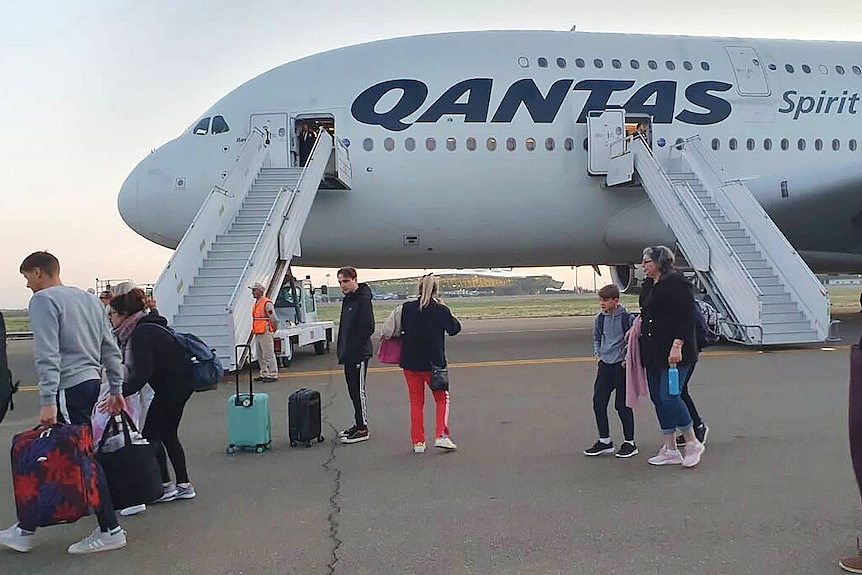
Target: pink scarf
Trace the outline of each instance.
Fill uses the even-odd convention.
[[[143,310],[142,310],[127,317],[119,327],[115,329],[115,333],[118,339],[121,349],[124,349],[134,330],[137,326],[139,322],[147,313]]]
[[[626,406],[633,409],[637,407],[641,397],[646,397],[649,395],[646,371],[641,362],[639,343],[639,339],[641,332],[642,317],[638,316],[633,323],[627,335],[626,370]]]

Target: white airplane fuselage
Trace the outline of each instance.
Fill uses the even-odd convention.
[[[336,137],[348,142],[353,177],[350,191],[320,190],[302,235],[300,265],[391,268],[492,267],[637,262],[643,246],[674,241],[640,187],[606,188],[603,178],[587,175],[586,112],[614,107],[651,117],[653,150],[661,160],[676,139],[699,135],[708,146],[718,143],[714,153],[730,175],[746,180],[753,193],[812,267],[823,271],[862,270],[862,43],[851,43],[556,32],[502,31],[456,33],[394,39],[338,49],[285,64],[245,83],[215,103],[201,118],[223,117],[229,131],[196,135],[192,127],[142,160],[124,183],[118,202],[122,217],[138,234],[167,247],[176,247],[207,194],[230,168],[257,115],[333,116]],[[405,236],[418,236],[418,245],[406,245]]]

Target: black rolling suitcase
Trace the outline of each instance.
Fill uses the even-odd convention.
[[[311,447],[313,441],[322,442],[323,438],[321,432],[321,397],[318,391],[306,389],[299,389],[288,397],[288,424],[290,445],[295,448],[300,442],[307,447]]]

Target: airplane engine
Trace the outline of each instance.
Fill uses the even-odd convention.
[[[636,295],[640,293],[640,289],[645,277],[642,266],[628,265],[620,265],[610,266],[610,273],[613,284],[617,286],[621,293],[627,293]]]

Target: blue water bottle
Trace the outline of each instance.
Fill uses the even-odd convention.
[[[670,367],[668,370],[668,381],[669,395],[676,396],[680,395],[680,390],[679,373],[677,367]]]

